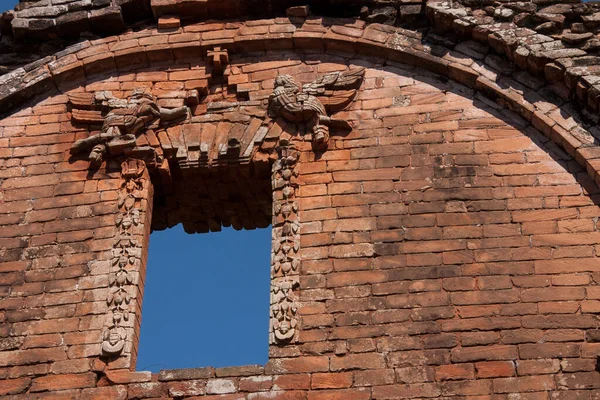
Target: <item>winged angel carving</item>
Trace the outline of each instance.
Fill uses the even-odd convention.
[[[70,101],[74,108],[73,113],[74,119],[83,122],[102,122],[102,127],[100,132],[89,137],[77,140],[70,150],[71,154],[76,154],[84,151],[89,152],[89,159],[92,166],[99,167],[107,153],[115,155],[124,153],[126,149],[133,149],[136,145],[136,138],[155,122],[171,121],[179,119],[189,114],[189,109],[185,106],[172,109],[162,108],[156,103],[156,99],[143,88],[136,88],[129,99],[119,99],[115,97],[108,91],[97,92],[93,95],[85,93],[70,95]],[[106,115],[102,116],[107,111]]]
[[[329,117],[328,114],[339,110],[346,106],[354,97],[356,90],[350,88],[364,77],[365,68],[361,67],[344,72],[335,72],[327,74],[313,82],[301,86],[291,75],[278,75],[275,80],[273,93],[269,96],[269,113],[272,118],[280,116],[291,122],[305,123],[311,131],[314,149],[323,150],[327,147],[330,133],[328,128],[339,129],[352,129],[347,121]]]

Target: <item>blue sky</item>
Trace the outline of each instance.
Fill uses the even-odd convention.
[[[14,7],[18,2],[19,1],[13,0],[0,0],[0,12],[5,11],[11,9],[15,8]]]
[[[269,294],[270,268],[271,228],[248,231],[236,231],[231,228],[218,232],[188,235],[180,226],[151,234],[143,307],[142,324],[137,369],[155,371],[166,369],[211,366],[216,367],[255,364],[264,364],[268,359]]]

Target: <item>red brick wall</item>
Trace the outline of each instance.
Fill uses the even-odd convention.
[[[70,161],[68,151],[75,139],[89,135],[85,127],[72,125],[66,94],[55,94],[0,121],[0,321],[0,393],[22,398],[180,398],[206,395],[205,399],[349,399],[443,398],[511,399],[516,392],[533,399],[596,399],[600,383],[596,367],[600,351],[597,313],[600,307],[597,217],[597,187],[573,159],[524,120],[464,86],[410,66],[359,56],[263,52],[248,56],[230,56],[229,81],[204,101],[233,101],[241,90],[264,111],[276,74],[289,73],[304,84],[329,71],[360,65],[368,67],[361,89],[350,107],[336,116],[352,121],[356,128],[346,136],[332,136],[328,151],[316,156],[303,136],[293,136],[300,153],[297,199],[301,224],[299,308],[300,332],[293,343],[272,346],[267,366],[134,373],[136,336],[144,270],[144,253],[133,270],[135,292],[124,355],[107,363],[101,356],[102,329],[106,326],[108,288],[122,181],[119,160],[114,159],[92,174],[85,160]],[[163,105],[180,105],[187,90],[208,79],[202,60],[156,65],[144,70],[123,71],[77,84],[71,92],[109,90],[124,97],[135,87],[148,86]],[[152,191],[149,175],[143,175],[142,224],[134,231],[144,250],[150,226]],[[276,136],[253,157],[255,163],[276,146]],[[215,125],[233,117],[213,112]],[[199,117],[212,113],[201,104],[194,112]],[[191,125],[205,124],[200,117]],[[163,184],[153,176],[157,188]]]

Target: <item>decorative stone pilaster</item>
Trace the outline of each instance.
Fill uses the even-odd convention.
[[[116,220],[117,233],[113,247],[113,253],[109,278],[109,291],[107,299],[108,308],[107,325],[103,333],[102,354],[109,356],[117,356],[121,354],[128,339],[127,330],[131,310],[130,305],[135,288],[134,278],[139,270],[142,257],[142,244],[139,239],[140,233],[137,228],[141,227],[142,203],[149,181],[143,176],[146,169],[144,161],[136,159],[128,159],[121,164],[121,173],[122,181],[119,191],[117,202],[119,210]]]
[[[296,292],[299,286],[299,275],[300,261],[298,254],[300,243],[298,209],[296,197],[298,171],[297,166],[299,152],[288,139],[280,139],[278,150],[278,158],[273,165],[272,172],[272,182],[274,193],[273,207],[274,221],[272,231],[273,249],[272,254],[270,324],[270,344],[286,343],[296,340],[298,320],[296,314],[298,308]]]

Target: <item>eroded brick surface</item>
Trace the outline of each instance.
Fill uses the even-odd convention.
[[[596,147],[568,141],[581,124],[564,117],[563,106],[543,99],[529,104],[536,112],[516,108],[519,98],[485,98],[493,82],[483,66],[475,84],[466,79],[452,80],[416,65],[338,51],[358,37],[386,42],[390,33],[356,22],[330,27],[314,19],[300,30],[328,35],[329,53],[257,49],[250,55],[231,51],[223,76],[214,74],[194,41],[216,42],[296,27],[288,20],[238,24],[192,24],[174,32],[137,32],[98,41],[70,61],[49,66],[50,70],[73,69],[72,79],[35,104],[15,110],[0,123],[0,394],[26,399],[38,396],[90,399],[110,398],[303,399],[494,398],[595,398],[598,394],[597,358],[600,351],[597,313],[600,308],[597,217]],[[299,224],[298,335],[288,343],[272,344],[268,365],[167,371],[155,374],[134,371],[148,231],[182,223],[190,233],[217,230],[224,224],[246,229],[284,220],[271,210],[271,169],[281,137],[292,141],[300,152],[293,181]],[[108,157],[99,170],[90,170],[84,156],[69,157],[72,143],[99,129],[98,122],[74,122],[71,95],[109,90],[122,100],[142,85],[166,108],[181,107],[196,99],[185,122],[139,135],[137,145],[153,148],[166,159],[170,169],[149,169],[135,203],[140,215],[133,231],[141,250],[126,287],[132,298],[125,345],[120,357],[107,358],[102,349],[112,305],[107,302],[117,234],[122,235],[124,181],[120,156]],[[367,71],[351,104],[334,116],[352,123],[352,132],[332,133],[327,151],[315,153],[302,124],[268,119],[267,106],[276,75],[287,74],[306,84],[331,71],[348,71],[361,65]],[[227,153],[225,145],[235,137],[247,158]],[[298,34],[298,43],[323,44],[321,40]],[[144,47],[142,66],[127,64]],[[258,129],[267,126],[262,139],[256,140]],[[203,198],[202,207],[190,207],[198,197]]]

